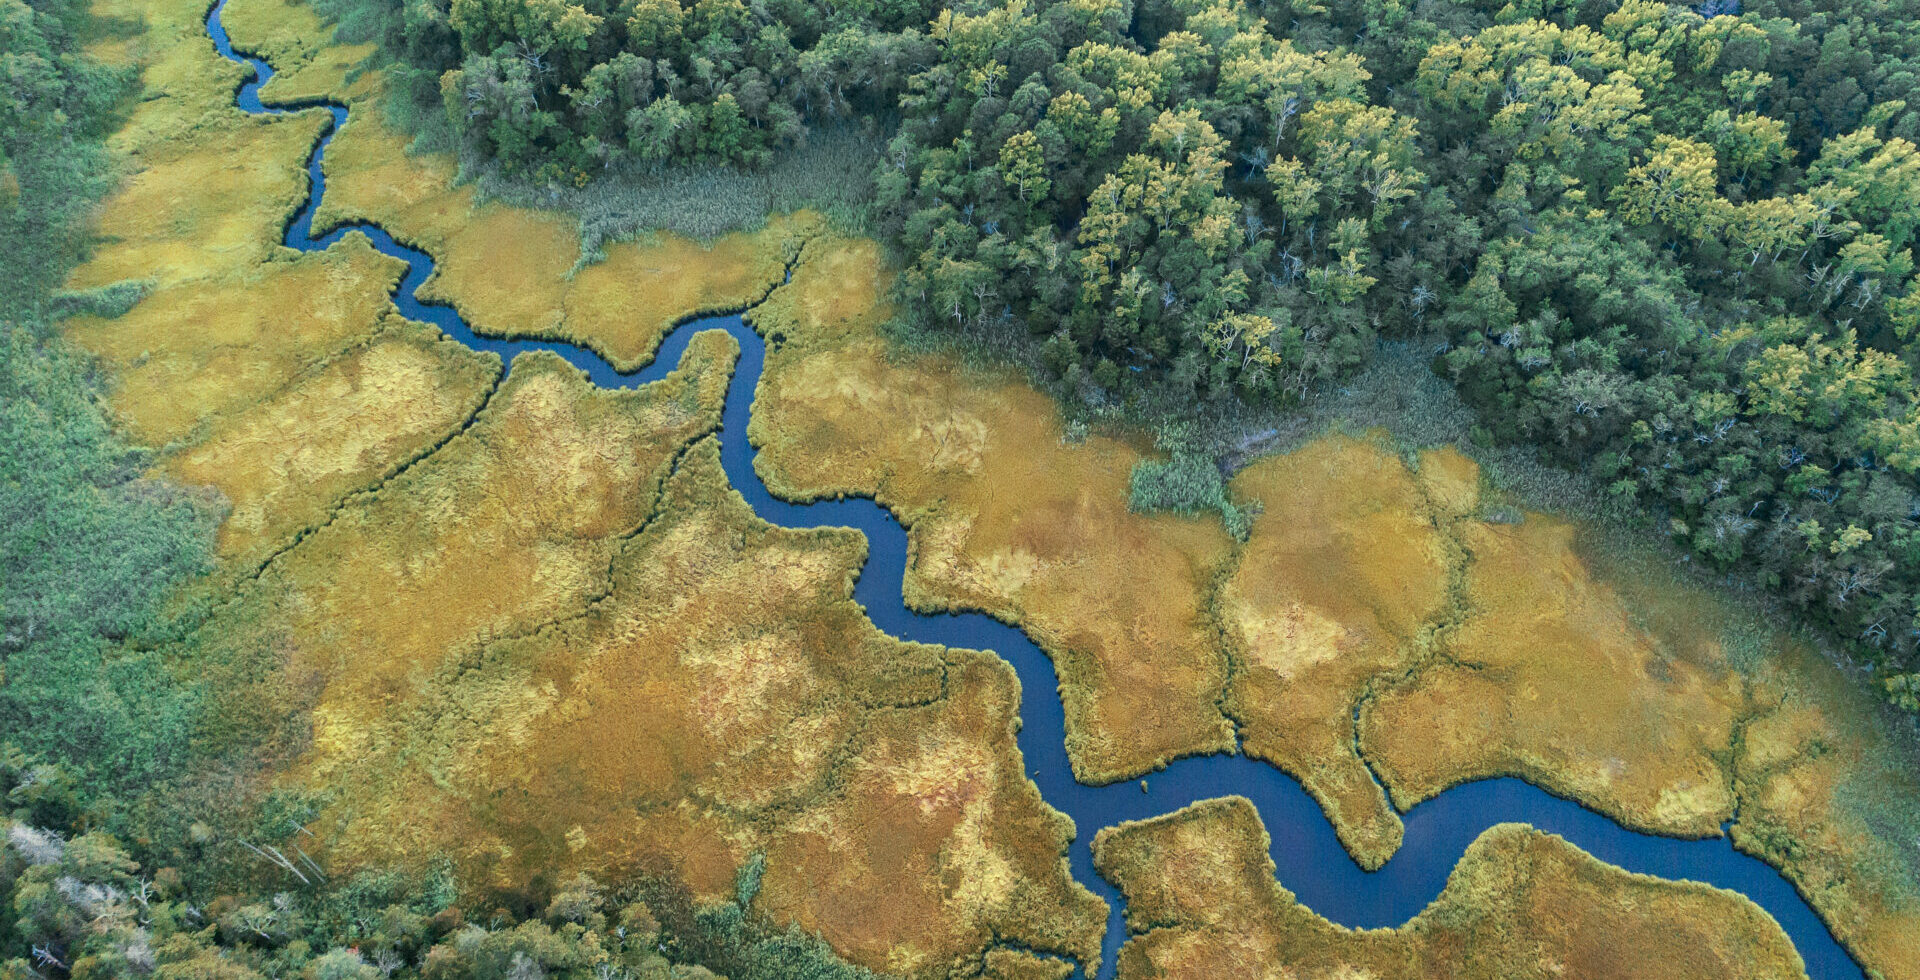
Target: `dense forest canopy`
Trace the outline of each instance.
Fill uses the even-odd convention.
[[[1523,3],[1215,0],[1013,0],[997,3],[609,0],[335,0],[379,26],[414,97],[439,99],[467,157],[539,180],[586,180],[601,168],[680,162],[757,165],[838,119],[869,119],[892,135],[875,177],[874,221],[902,256],[902,309],[923,326],[979,337],[1023,324],[1066,389],[1087,403],[1291,401],[1359,366],[1382,336],[1420,341],[1481,417],[1483,439],[1531,443],[1667,516],[1673,537],[1715,564],[1750,568],[1876,664],[1895,702],[1919,710],[1920,438],[1914,371],[1920,308],[1912,250],[1920,222],[1920,5],[1904,0]]]

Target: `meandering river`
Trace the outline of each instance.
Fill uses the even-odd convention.
[[[339,104],[277,108],[264,107],[258,91],[274,74],[266,61],[235,52],[221,19],[226,0],[219,0],[207,17],[207,31],[221,56],[252,67],[255,75],[237,91],[238,108],[251,113],[325,110],[332,121],[308,158],[309,196],[285,232],[285,245],[301,251],[323,251],[349,233],[363,233],[379,251],[408,263],[392,300],[407,317],[431,323],[472,349],[496,352],[508,366],[519,353],[541,350],[557,353],[606,388],[629,388],[658,379],[677,366],[690,339],[701,330],[724,330],[740,345],[741,355],[727,392],[720,434],[723,471],[762,519],[787,528],[852,527],[867,535],[870,555],[856,582],[855,598],[881,630],[906,640],[993,651],[1013,665],[1022,685],[1018,747],[1046,802],[1072,817],[1079,832],[1068,859],[1074,878],[1108,900],[1111,909],[1100,976],[1111,979],[1124,933],[1122,896],[1092,868],[1090,841],[1097,828],[1168,813],[1199,800],[1238,793],[1254,801],[1270,834],[1278,880],[1311,909],[1333,921],[1358,929],[1400,925],[1432,902],[1467,846],[1494,823],[1517,821],[1560,835],[1599,858],[1629,870],[1671,879],[1690,879],[1741,892],[1770,913],[1790,936],[1815,980],[1864,980],[1864,973],[1790,883],[1772,866],[1735,850],[1726,836],[1687,841],[1630,831],[1595,812],[1515,779],[1485,780],[1458,786],[1406,812],[1404,845],[1384,868],[1366,873],[1349,858],[1319,807],[1295,780],[1269,765],[1238,754],[1181,759],[1148,780],[1094,788],[1074,780],[1065,754],[1064,715],[1051,662],[1022,631],[981,614],[921,615],[907,609],[901,594],[908,536],[890,512],[866,499],[794,504],[772,496],[753,469],[754,450],[745,437],[766,352],[762,338],[737,315],[697,319],[675,329],[648,368],[622,375],[591,350],[558,342],[501,340],[478,336],[452,307],[421,302],[415,292],[434,270],[431,256],[397,242],[377,225],[351,224],[312,236],[313,217],[326,190],[322,162],[333,134],[348,121],[348,109]]]

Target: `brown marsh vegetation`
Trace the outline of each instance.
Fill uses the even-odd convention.
[[[1178,756],[1230,748],[1232,731],[1217,707],[1226,668],[1202,617],[1203,599],[1231,542],[1215,521],[1129,512],[1126,485],[1140,449],[1104,435],[1068,444],[1055,404],[1012,373],[976,374],[947,357],[894,359],[878,331],[887,279],[870,244],[818,239],[808,244],[791,286],[754,313],[755,326],[780,341],[769,354],[749,435],[760,448],[759,470],[773,492],[801,500],[847,493],[873,496],[908,526],[913,543],[905,595],[919,610],[977,609],[1021,625],[1054,659],[1066,705],[1069,752],[1080,779],[1107,782],[1139,776]]]
[[[242,571],[315,525],[346,495],[368,488],[453,433],[473,415],[498,374],[498,362],[393,318],[387,296],[403,268],[353,235],[324,254],[296,254],[278,244],[282,226],[305,194],[304,160],[325,119],[318,111],[267,118],[242,115],[231,104],[240,69],[214,55],[204,38],[204,4],[188,2],[130,5],[102,0],[100,14],[144,19],[145,31],[112,51],[140,61],[143,92],[112,144],[128,172],[119,189],[100,205],[93,251],[70,277],[73,289],[138,283],[143,298],[120,318],[77,317],[67,322],[67,336],[96,355],[110,376],[108,409],[129,438],[161,450],[155,470],[185,482],[214,486],[234,508],[220,535],[220,552]]]
[[[1094,958],[1105,906],[1067,876],[1061,852],[1073,830],[1023,775],[1015,742],[1018,681],[997,657],[900,643],[877,633],[848,595],[863,543],[841,532],[788,533],[760,523],[727,487],[703,435],[714,429],[735,349],[720,333],[696,337],[677,372],[637,391],[602,391],[554,357],[526,357],[495,391],[500,364],[394,316],[385,298],[400,269],[352,236],[325,254],[294,256],[274,243],[304,184],[299,170],[318,127],[315,113],[255,122],[226,107],[233,75],[199,34],[203,5],[183,2],[153,10],[154,89],[124,139],[134,176],[105,207],[102,229],[146,229],[103,244],[74,285],[116,282],[130,270],[155,271],[156,286],[125,317],[71,324],[120,379],[113,406],[129,430],[162,447],[154,467],[176,479],[214,485],[232,504],[220,541],[231,589],[178,656],[229,696],[205,734],[213,743],[266,746],[268,767],[250,787],[314,801],[315,853],[335,872],[454,858],[466,887],[511,893],[573,869],[656,876],[700,899],[724,895],[749,852],[770,857],[757,911],[826,934],[838,950],[871,966],[917,975],[977,972],[1001,942]],[[780,223],[706,248],[679,240],[619,247],[559,291],[580,323],[637,324],[629,361],[645,361],[667,326],[701,309],[755,301],[780,281],[792,232]],[[326,95],[342,60],[322,48],[288,78]],[[179,203],[173,197],[234,175],[255,175],[264,189]],[[657,286],[658,313],[632,318],[635,281]],[[530,280],[470,266],[466,274],[517,291]],[[184,139],[143,157],[133,141],[148,132]],[[488,232],[525,238],[522,211]]]
[[[79,318],[69,325],[70,336],[106,361],[116,376],[112,407],[128,434],[150,445],[163,446],[191,439],[209,419],[244,409],[284,389],[340,353],[366,342],[379,328],[389,304],[385,294],[401,272],[399,264],[375,252],[358,236],[334,250],[275,262],[224,277],[196,279],[157,289],[117,319]]]
[[[1486,776],[1518,775],[1607,811],[1628,823],[1668,833],[1711,835],[1732,812],[1730,782],[1720,769],[1742,701],[1741,685],[1712,635],[1662,633],[1640,628],[1613,587],[1597,580],[1572,547],[1573,526],[1539,514],[1502,524],[1482,518],[1476,464],[1451,449],[1424,452],[1410,465],[1383,441],[1332,436],[1260,462],[1235,477],[1234,492],[1264,507],[1215,608],[1237,660],[1229,705],[1244,726],[1246,750],[1302,775],[1367,865],[1383,862],[1398,844],[1399,826],[1362,753],[1403,809],[1456,783]]]
[[[339,854],[450,853],[468,878],[511,890],[534,877],[587,870],[610,880],[639,871],[678,882],[702,900],[724,897],[749,853],[767,855],[757,909],[824,935],[840,953],[879,970],[938,976],[1000,939],[1090,957],[1096,954],[1105,905],[1067,877],[1061,854],[1073,830],[1023,775],[1013,739],[1019,690],[1011,670],[992,655],[904,643],[879,634],[849,597],[865,543],[838,530],[788,531],[764,524],[727,485],[710,438],[687,450],[637,535],[605,539],[609,580],[592,603],[547,621],[516,610],[517,636],[449,643],[374,695],[354,678],[381,666],[349,663],[331,677],[319,708],[320,735],[301,776],[336,800],[319,821]],[[435,593],[454,606],[479,598],[448,586]]]
[[[1206,978],[1226,976],[1342,980],[1453,977],[1725,978],[1789,980],[1805,974],[1791,943],[1767,914],[1736,892],[1633,875],[1596,860],[1558,837],[1512,823],[1491,828],[1466,851],[1441,894],[1427,909],[1400,928],[1354,932],[1329,922],[1304,907],[1274,878],[1266,829],[1249,801],[1233,797],[1204,801],[1171,815],[1103,830],[1096,839],[1096,864],[1125,894],[1131,937],[1120,953],[1119,980]]]
[[[649,364],[660,341],[676,324],[695,315],[741,309],[762,299],[784,276],[789,242],[805,234],[811,219],[773,219],[758,231],[730,233],[707,245],[663,234],[604,245],[597,262],[583,262],[578,222],[565,216],[481,199],[474,185],[455,185],[456,171],[449,158],[406,154],[406,139],[385,123],[377,89],[370,76],[346,89],[348,102],[359,109],[330,145],[326,160],[328,191],[316,220],[317,229],[354,221],[370,221],[436,257],[436,272],[420,290],[421,299],[455,304],[475,330],[485,335],[561,339],[591,347],[622,371]]]
[[[220,530],[219,552],[243,560],[289,541],[299,529],[319,525],[337,501],[430,449],[478,410],[497,380],[498,362],[490,356],[471,352],[432,328],[389,314],[382,330],[362,348],[342,354],[316,370],[311,379],[279,391],[211,424],[204,439],[166,460],[162,471],[180,483],[218,485],[233,508]]]
[[[1373,678],[1401,669],[1416,655],[1415,646],[1450,607],[1449,573],[1456,560],[1450,540],[1440,532],[1420,481],[1394,454],[1371,442],[1333,437],[1255,465],[1236,476],[1234,492],[1263,506],[1235,567],[1217,594],[1215,610],[1224,639],[1236,658],[1227,708],[1241,722],[1244,751],[1296,774],[1324,808],[1350,850],[1372,867],[1384,861],[1399,846],[1400,825],[1383,792],[1358,756],[1354,727],[1355,704]]]

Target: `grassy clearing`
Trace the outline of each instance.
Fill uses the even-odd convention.
[[[1133,510],[1144,513],[1167,511],[1187,516],[1218,512],[1230,536],[1243,543],[1250,533],[1252,515],[1234,503],[1229,495],[1221,469],[1214,458],[1195,449],[1184,436],[1183,427],[1170,426],[1162,430],[1156,441],[1168,455],[1166,459],[1142,459],[1134,465],[1129,477],[1129,505]]]
[[[1746,704],[1743,680],[1730,668],[1716,634],[1698,630],[1655,632],[1642,628],[1617,590],[1594,574],[1574,549],[1574,525],[1533,513],[1516,525],[1463,521],[1453,532],[1470,561],[1464,572],[1465,617],[1440,637],[1441,657],[1378,693],[1362,714],[1361,744],[1403,808],[1455,784],[1484,776],[1515,774],[1606,811],[1630,825],[1670,833],[1712,835],[1735,808],[1731,780],[1722,767]]]
[[[1247,546],[1216,599],[1216,614],[1237,658],[1230,707],[1243,724],[1247,750],[1302,776],[1364,864],[1379,864],[1398,846],[1399,823],[1356,753],[1363,750],[1401,810],[1461,782],[1493,775],[1519,775],[1642,827],[1668,833],[1711,834],[1733,813],[1732,777],[1725,764],[1748,700],[1717,632],[1680,613],[1708,603],[1702,592],[1656,590],[1589,566],[1575,547],[1575,525],[1543,515],[1512,513],[1482,494],[1477,465],[1451,449],[1423,452],[1410,463],[1384,443],[1333,436],[1249,466],[1234,481],[1235,494],[1264,508]]]
[[[1470,847],[1435,902],[1402,928],[1356,932],[1329,923],[1301,905],[1274,880],[1266,830],[1249,802],[1232,797],[1202,802],[1171,815],[1102,831],[1095,843],[1096,865],[1128,898],[1129,925],[1136,933],[1121,950],[1119,975],[1123,980],[1263,976],[1406,978],[1439,977],[1796,978],[1805,976],[1798,954],[1773,920],[1744,897],[1700,884],[1671,882],[1626,873],[1596,860],[1560,839],[1511,823],[1491,828]]]
[[[1836,670],[1808,645],[1794,644],[1767,662],[1757,673],[1759,695],[1770,708],[1745,728],[1734,759],[1743,804],[1733,833],[1736,845],[1779,865],[1834,925],[1837,933],[1871,966],[1890,978],[1910,977],[1920,959],[1920,830],[1914,801],[1920,798],[1920,775],[1912,766],[1916,746],[1890,722],[1895,711]]]
[[[1526,451],[1484,448],[1472,439],[1472,417],[1412,350],[1396,349],[1292,419],[1243,418],[1227,431],[1273,430],[1272,447],[1291,451],[1333,433],[1374,434],[1414,463],[1431,511],[1456,515],[1450,535],[1474,551],[1458,574],[1460,619],[1431,639],[1428,668],[1384,678],[1363,712],[1366,751],[1403,804],[1476,772],[1517,772],[1641,826],[1707,833],[1740,796],[1736,842],[1783,867],[1858,954],[1891,977],[1918,961],[1920,856],[1906,842],[1917,840],[1914,725],[1891,714],[1805,638],[1779,630],[1782,613],[1757,601],[1751,584],[1705,574],[1640,534],[1646,515],[1624,512]],[[1798,711],[1796,734],[1775,739],[1764,779],[1736,760],[1758,733],[1770,731],[1776,702]],[[1264,498],[1236,481],[1233,493],[1244,504]],[[1448,657],[1498,669],[1470,671],[1451,664]],[[1257,529],[1245,561],[1265,547]],[[1459,452],[1419,452],[1431,445],[1450,445]],[[1240,475],[1281,464],[1269,458]],[[1645,753],[1636,738],[1665,748]],[[1470,585],[1466,570],[1487,563]]]
[[[231,109],[232,118],[219,118],[202,127],[164,125],[141,138],[155,141],[125,147],[140,168],[103,204],[95,227],[100,240],[88,261],[75,270],[69,282],[75,289],[102,286],[126,280],[146,281],[158,289],[225,276],[246,276],[280,252],[280,230],[306,193],[303,159],[325,120],[318,111],[269,120],[246,117]],[[211,186],[221,187],[223,193],[206,193]],[[153,102],[163,104],[177,100],[161,97]],[[209,49],[207,60],[218,61]],[[185,113],[196,107],[178,106]]]
[[[367,61],[376,53],[378,45],[369,40],[349,41],[328,29],[313,5],[283,0],[243,0],[228,3],[221,18],[237,48],[265,58],[275,69],[275,76],[262,92],[264,102],[296,103],[337,99],[365,74]]]
[[[313,737],[322,758],[350,759],[367,749],[385,698],[406,689],[415,675],[480,637],[507,633],[577,611],[606,588],[606,567],[619,535],[638,527],[651,512],[659,484],[679,448],[715,425],[733,352],[729,341],[711,338],[691,348],[679,373],[631,394],[598,390],[556,356],[525,358],[469,429],[365,499],[346,505],[329,523],[271,565],[241,601],[203,632],[202,650],[282,648],[290,676],[308,676],[319,686]]]

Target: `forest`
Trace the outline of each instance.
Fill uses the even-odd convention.
[[[907,326],[981,344],[1024,343],[1077,403],[1198,416],[1223,403],[1292,405],[1359,368],[1382,339],[1417,344],[1480,415],[1477,440],[1531,445],[1661,520],[1673,539],[1705,562],[1759,578],[1876,668],[1891,700],[1920,711],[1920,417],[1915,416],[1920,298],[1912,251],[1920,220],[1920,8],[1909,0],[1484,2],[1193,0],[1013,0],[1006,2],[731,0],[327,0],[350,36],[382,39],[402,113],[454,139],[468,165],[554,186],[681,164],[758,168],[828,127],[863,123],[887,139],[874,171],[870,221],[897,252]],[[1207,479],[1167,489],[1146,473],[1144,500],[1211,506],[1221,495]]]

